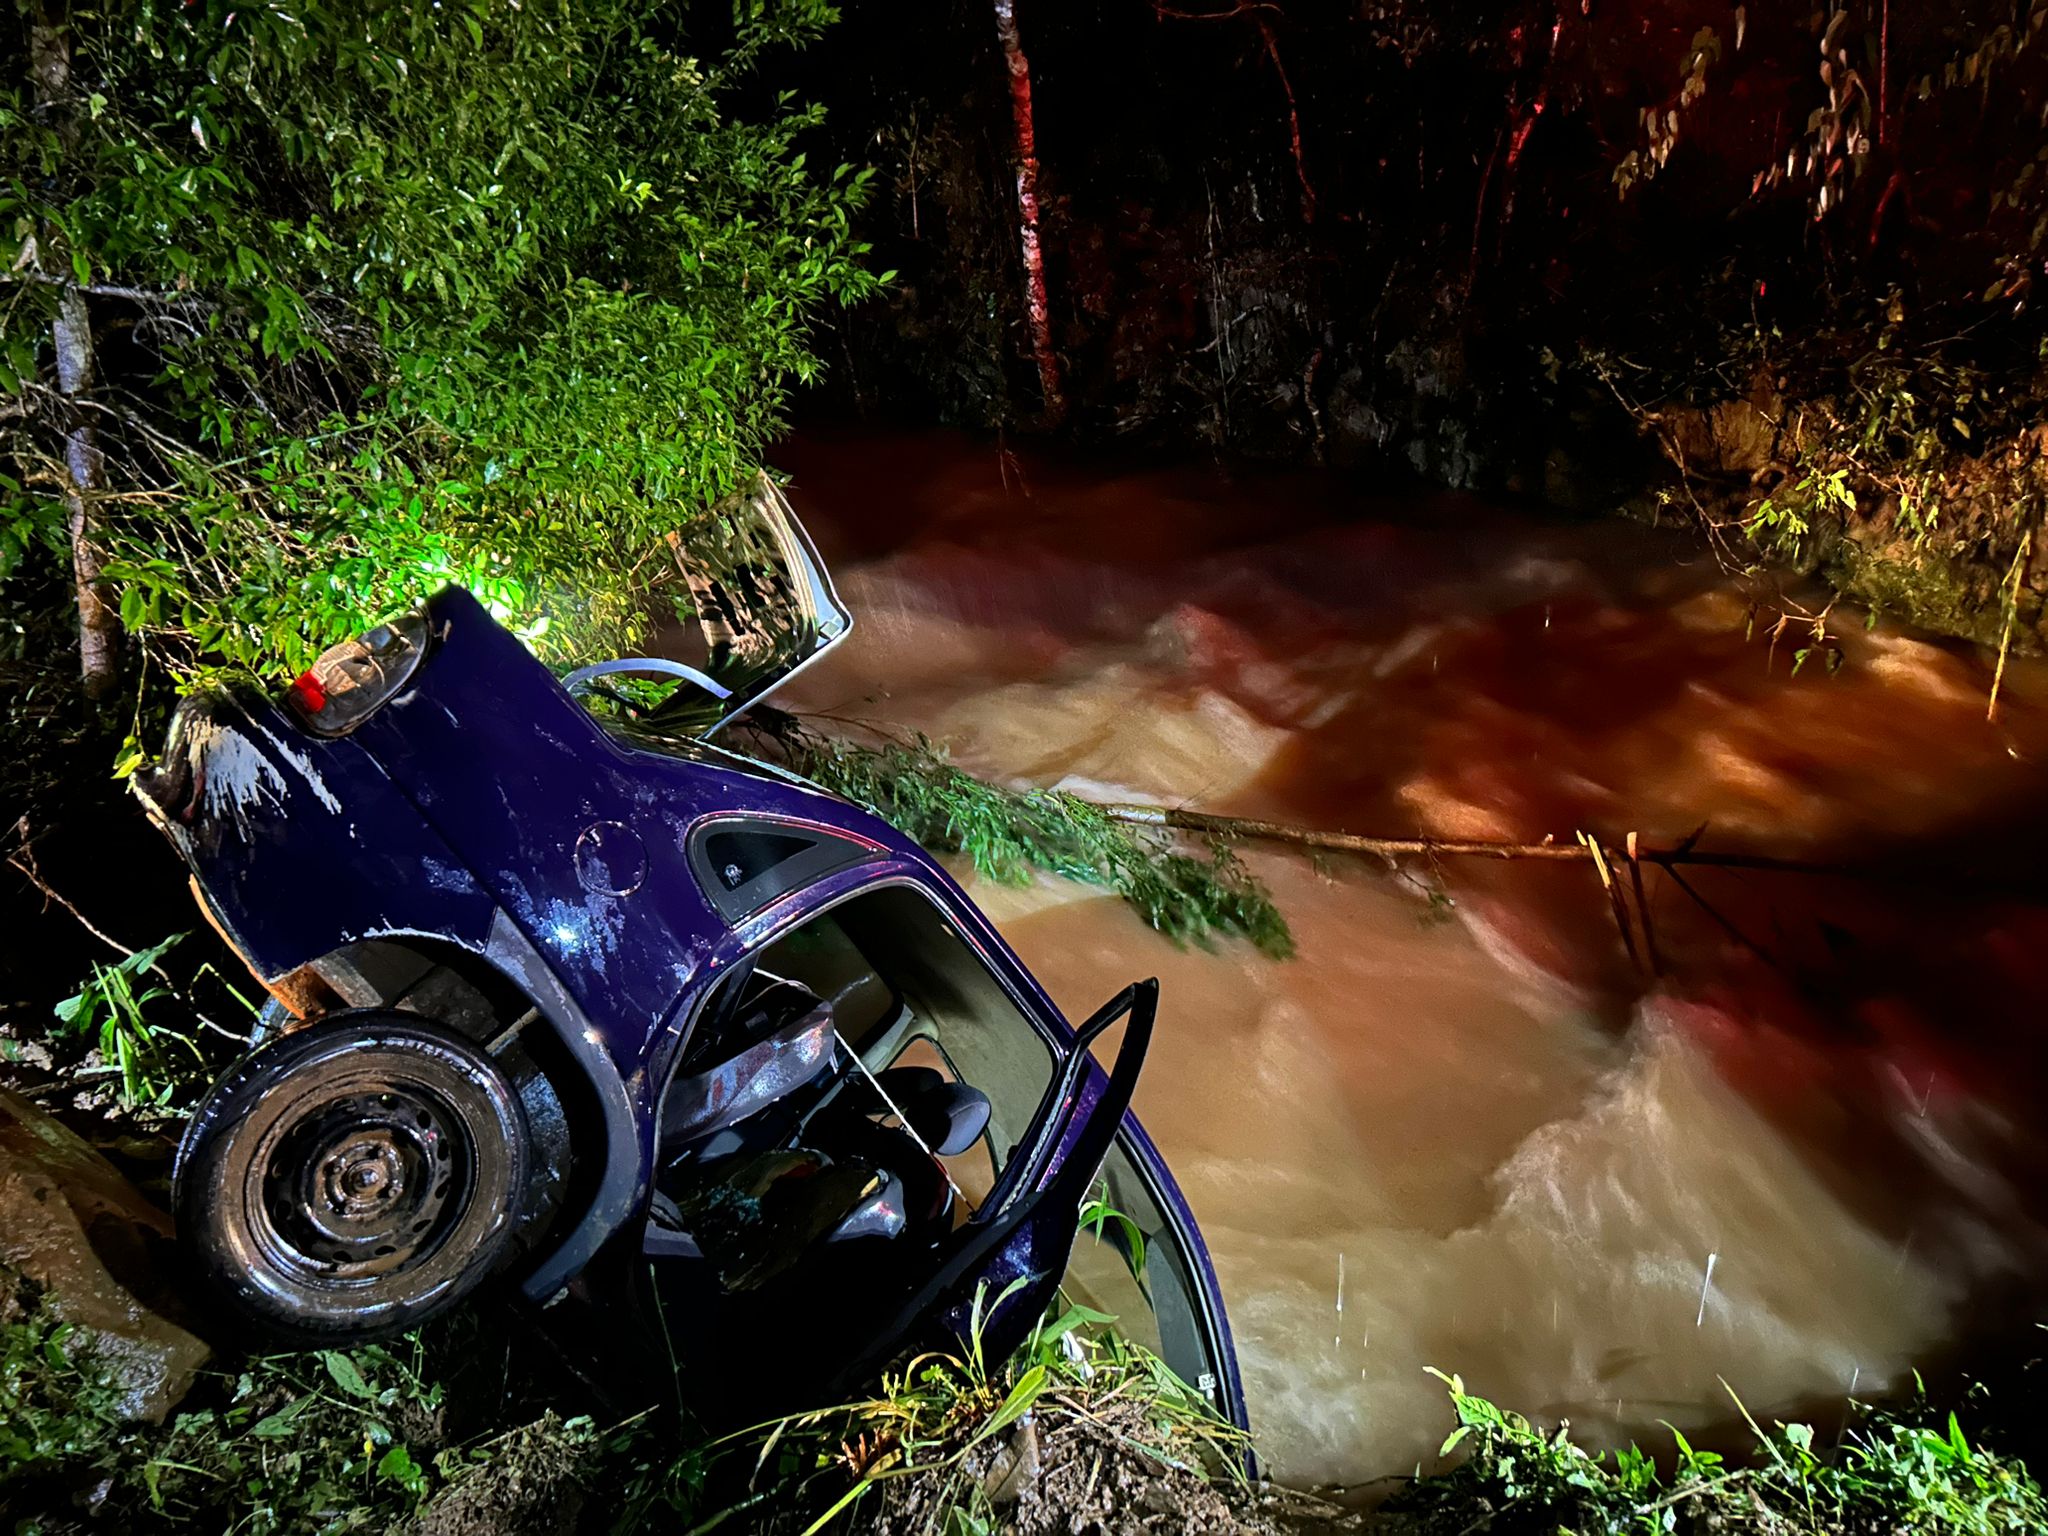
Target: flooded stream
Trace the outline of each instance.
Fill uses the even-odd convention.
[[[1725,1382],[1759,1415],[1896,1391],[1985,1320],[2029,1302],[2042,1259],[2048,905],[2029,896],[2048,845],[2048,669],[2016,661],[1995,726],[1984,719],[1990,669],[1978,655],[1838,612],[1839,669],[1748,622],[1748,598],[1687,541],[1616,523],[1563,526],[1444,497],[1386,501],[1331,476],[1231,477],[1209,466],[1130,472],[1001,457],[988,443],[931,435],[800,439],[780,456],[859,622],[853,640],[792,688],[796,707],[928,732],[977,773],[1347,831],[1568,842],[1579,829],[1667,844],[1704,827],[1701,846],[1878,866],[1890,879],[1706,870],[1648,875],[1649,954],[1624,951],[1606,895],[1585,865],[1453,862],[1405,869],[1246,848],[1296,932],[1299,958],[1274,963],[1239,943],[1178,951],[1113,897],[1057,881],[974,893],[1073,1017],[1143,974],[1163,979],[1163,1013],[1137,1107],[1174,1168],[1216,1254],[1267,1462],[1291,1481],[1355,1482],[1429,1463],[1450,1422],[1436,1365],[1507,1405],[1611,1439],[1727,1422]]]

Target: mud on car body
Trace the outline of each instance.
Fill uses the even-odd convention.
[[[196,899],[273,995],[274,1035],[222,1077],[193,1119],[178,1156],[175,1189],[180,1231],[218,1306],[241,1326],[288,1346],[371,1339],[414,1327],[498,1276],[540,1307],[566,1304],[627,1352],[677,1357],[748,1408],[841,1389],[907,1347],[962,1334],[980,1298],[983,1349],[1000,1354],[1016,1345],[1061,1288],[1109,1313],[1242,1426],[1245,1412],[1217,1279],[1185,1201],[1128,1106],[1154,1023],[1157,983],[1138,982],[1075,1030],[943,868],[881,819],[804,781],[711,744],[711,734],[845,634],[851,624],[801,526],[767,480],[724,509],[690,579],[703,653],[696,664],[636,659],[557,678],[461,589],[326,655],[278,701],[242,694],[187,701],[139,794],[191,867]],[[645,670],[683,679],[664,705],[629,725],[578,699]],[[1076,1240],[1082,1207],[1117,1213]],[[1122,1030],[1107,1071],[1089,1049]]]

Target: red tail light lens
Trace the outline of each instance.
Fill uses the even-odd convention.
[[[301,713],[309,716],[318,715],[326,706],[327,696],[325,687],[316,673],[309,670],[294,680],[288,691],[290,701]]]
[[[426,654],[429,631],[423,614],[414,613],[383,624],[357,639],[330,648],[286,690],[285,699],[309,730],[324,736],[345,736],[403,689]]]

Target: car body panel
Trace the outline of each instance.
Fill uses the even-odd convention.
[[[398,694],[344,738],[318,739],[266,701],[239,697],[189,703],[175,726],[167,765],[138,782],[140,796],[186,858],[216,923],[266,983],[277,983],[344,944],[384,936],[418,936],[456,945],[486,960],[530,999],[588,1079],[602,1118],[603,1166],[586,1207],[559,1222],[519,1283],[532,1301],[549,1302],[610,1243],[637,1235],[658,1163],[661,1096],[718,984],[770,943],[838,903],[892,884],[912,888],[934,905],[1055,1053],[1073,1052],[1076,1032],[964,892],[925,850],[865,810],[774,770],[707,752],[689,760],[637,746],[611,733],[465,591],[449,588],[426,605],[432,650]],[[1084,1056],[1044,1113],[1055,1128],[1031,1171],[1035,1212],[981,1256],[975,1280],[998,1291],[1013,1277],[1056,1278],[1074,1237],[1074,1190],[1095,1176],[1072,1159],[1102,1156],[1109,1135],[1095,1113],[1113,1081]],[[692,862],[693,836],[739,819],[836,840],[814,871],[789,890],[745,887],[738,905],[706,890],[703,859]],[[1146,1173],[1197,1285],[1219,1409],[1242,1425],[1245,1416],[1223,1308],[1199,1233],[1162,1160],[1122,1104],[1113,1104],[1115,1143]]]

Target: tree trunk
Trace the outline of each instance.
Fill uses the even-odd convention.
[[[85,400],[92,386],[94,359],[91,319],[85,295],[73,286],[64,288],[52,329],[59,392],[65,399],[64,499],[67,511],[79,621],[81,669],[86,697],[96,700],[107,697],[117,685],[120,637],[119,615],[102,594],[95,499],[102,486],[102,459],[95,425]],[[31,65],[40,110],[47,115],[67,156],[76,151],[80,133],[71,81],[67,14],[61,6],[40,7],[30,31]]]
[[[86,409],[78,403],[91,387],[93,363],[92,331],[85,296],[73,287],[63,291],[53,331],[60,391],[68,400],[65,447],[65,491],[80,631],[81,672],[87,698],[105,699],[117,685],[120,635],[119,616],[103,595],[94,501],[102,485],[102,460],[95,427]]]
[[[1313,224],[1316,218],[1317,198],[1307,170],[1303,146],[1300,118],[1295,96],[1280,53],[1274,29],[1264,16],[1254,13],[1253,18],[1269,58],[1279,79],[1286,102],[1292,155],[1300,188],[1302,216],[1305,224]]]
[[[1029,66],[1020,41],[1014,10],[1015,0],[994,0],[996,23],[1008,75],[1017,162],[1017,196],[1028,321],[1047,423],[1055,425],[1063,418],[1066,407],[1050,325],[1048,292],[1044,274],[1039,230],[1038,171]]]

